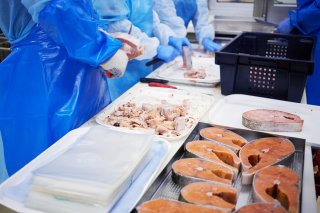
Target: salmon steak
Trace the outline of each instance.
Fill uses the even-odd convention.
[[[278,204],[264,203],[253,203],[255,204],[251,204],[244,206],[236,211],[234,212],[237,213],[288,213],[285,209],[281,207],[282,206]]]
[[[219,209],[196,205],[191,204],[172,200],[164,199],[156,199],[154,200],[148,201],[143,203],[136,208],[138,212],[139,213],[191,213],[226,213],[228,212],[220,209]]]
[[[184,159],[181,159],[173,163],[172,168],[172,178],[175,183],[181,186],[184,186],[190,183],[201,181],[209,181],[224,184],[231,184],[234,176],[234,174],[232,170],[218,163],[197,158],[188,158]]]
[[[291,141],[285,138],[273,137],[269,137],[265,138],[254,140],[246,145],[240,150],[239,155],[241,161],[243,173],[242,171],[242,184],[251,184],[254,174],[261,169],[279,162],[287,158],[295,152],[295,148]]]
[[[302,131],[303,122],[304,122],[298,115],[276,110],[261,109],[258,109],[254,110],[248,111],[242,114],[242,124],[246,127],[250,129],[262,131],[285,132],[298,132]]]
[[[219,184],[215,184],[207,182],[196,182],[188,185],[182,188],[179,199],[186,202],[195,204],[204,205],[208,205],[213,206],[231,211],[235,209],[236,204],[237,200],[237,190],[230,186]]]
[[[203,158],[207,160],[216,162],[220,163],[234,171],[235,176],[237,175],[240,168],[241,163],[240,160],[236,154],[232,151],[224,146],[219,145],[209,141],[200,140],[198,141],[193,141],[186,144],[186,157],[194,157]]]
[[[281,165],[276,166],[272,166],[265,168],[261,170],[255,174],[253,182],[254,200],[258,202],[280,203],[286,210],[291,213],[295,213],[299,212],[299,194],[300,190],[299,188],[300,178],[298,174],[289,168]]]
[[[207,140],[212,141],[220,145],[226,146],[228,148],[237,153],[241,148],[243,146],[249,142],[246,139],[239,135],[229,130],[221,128],[215,127],[209,127],[200,130],[200,134],[203,138]]]

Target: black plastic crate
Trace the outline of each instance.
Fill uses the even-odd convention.
[[[244,32],[236,37],[227,45],[216,54],[215,63],[220,65],[221,85],[221,93],[224,95],[235,94],[246,94],[290,101],[295,102],[300,102],[304,91],[307,76],[313,73],[314,64],[313,55],[314,46],[316,43],[315,37],[265,33],[254,33]]]

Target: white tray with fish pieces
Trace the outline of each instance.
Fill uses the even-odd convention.
[[[311,105],[295,103],[291,102],[272,99],[258,97],[246,95],[234,94],[225,97],[216,102],[210,110],[207,122],[213,124],[233,127],[237,128],[248,129],[242,125],[242,114],[250,110],[261,109],[279,110],[298,115],[304,121],[301,132],[269,132],[276,134],[292,137],[302,138],[306,139],[307,143],[315,144],[320,145],[320,136],[319,132],[320,120],[320,107]]]
[[[154,88],[141,85],[136,87],[116,100],[96,116],[96,122],[106,127],[126,130],[139,131],[157,135],[169,140],[177,140],[189,134],[196,125],[200,119],[213,103],[213,97],[199,93],[194,93],[176,89],[158,88]]]
[[[156,76],[159,78],[171,81],[172,82],[187,84],[191,84],[201,86],[214,86],[220,82],[220,66],[215,64],[215,57],[199,57],[199,54],[197,57],[193,56],[192,57],[193,68],[190,71],[183,67],[183,61],[181,57],[177,57],[174,61],[163,65],[156,70]]]
[[[167,199],[184,201],[181,195],[182,186],[175,183],[173,179],[176,181],[176,175],[173,175],[172,166],[177,160],[184,158],[189,158],[188,153],[186,150],[186,144],[191,141],[206,140],[200,134],[200,130],[209,127],[213,127],[213,125],[200,122],[191,133],[185,142],[185,146],[182,146],[173,157],[154,182],[149,188],[139,202],[136,208],[144,202],[156,199]],[[304,163],[305,143],[304,139],[289,137],[288,138],[294,146],[295,150],[296,151],[287,158],[273,165],[283,165],[295,172],[300,177],[298,185],[299,185],[299,203],[298,207],[300,212],[302,212],[301,208],[302,200],[302,183],[304,172]],[[236,210],[246,205],[254,202],[254,191],[252,185],[244,185],[242,182],[242,171],[237,174],[232,182],[232,186],[237,192],[237,199],[235,209]],[[228,127],[216,126],[214,127],[221,127],[229,130],[241,136],[250,142],[257,139],[269,137],[284,137],[282,136],[248,130],[232,128]],[[193,182],[199,182],[195,178]],[[222,184],[220,186],[226,186]]]

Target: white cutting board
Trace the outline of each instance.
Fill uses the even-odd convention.
[[[209,123],[214,124],[225,126],[238,128],[247,129],[246,127],[242,125],[242,114],[247,111],[255,109],[270,109],[279,110],[299,115],[304,121],[303,128],[301,132],[268,132],[270,133],[293,137],[302,138],[306,139],[307,143],[313,144],[320,145],[320,107],[312,105],[302,104],[285,101],[278,100],[245,95],[234,94],[225,97],[221,99],[214,104],[212,108],[209,112]]]
[[[198,54],[197,56],[192,56],[193,67],[195,70],[200,69],[205,71],[206,75],[205,79],[183,77],[187,70],[181,66],[183,65],[182,57],[178,57],[171,62],[164,64],[155,71],[157,77],[171,82],[187,84],[202,86],[212,87],[216,85],[216,84],[220,82],[220,66],[215,64],[215,57],[204,57]]]

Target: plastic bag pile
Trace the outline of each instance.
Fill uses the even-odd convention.
[[[91,129],[73,146],[57,158],[49,163],[34,171],[32,182],[25,205],[28,207],[47,212],[84,212],[97,213],[109,211],[123,193],[141,172],[151,158],[149,157],[153,136],[144,134],[121,133],[102,127],[97,126]]]

